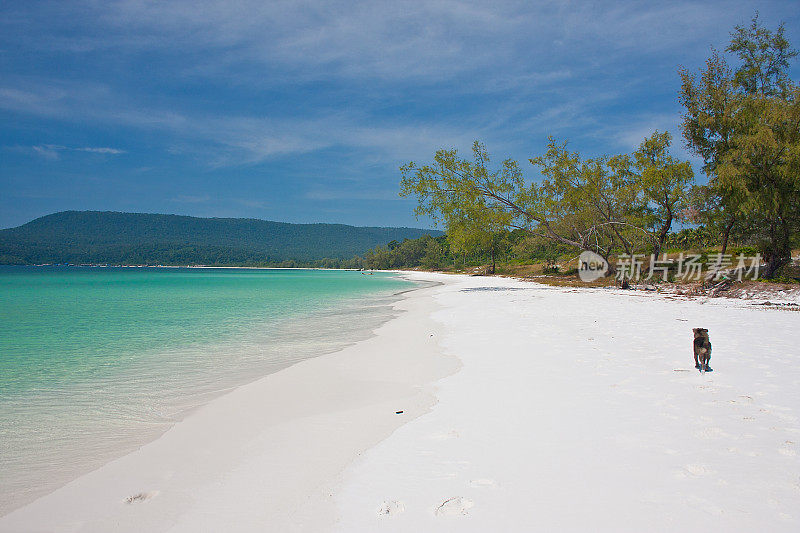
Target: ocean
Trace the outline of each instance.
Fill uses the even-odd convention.
[[[226,391],[304,359],[331,352],[370,336],[372,330],[393,316],[391,305],[402,292],[419,286],[389,273],[365,274],[353,271],[177,268],[53,267],[0,267],[0,515],[156,438],[193,408]]]

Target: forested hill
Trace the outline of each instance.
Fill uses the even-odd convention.
[[[406,228],[357,227],[338,224],[291,224],[254,219],[206,218],[172,215],[85,211],[67,211],[44,216],[21,226],[0,231],[0,264],[84,263],[134,264],[273,264],[290,260],[306,262],[327,258],[348,259],[394,240],[415,239],[425,234],[440,235],[437,231]]]

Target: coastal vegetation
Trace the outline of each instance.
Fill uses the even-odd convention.
[[[338,224],[290,224],[251,219],[204,218],[181,216],[131,213],[70,211],[45,216],[18,227],[0,231],[0,264],[64,264],[182,265],[301,266],[336,268],[360,268],[360,263],[352,258],[376,246],[394,240],[414,239],[426,234],[438,235],[442,232],[409,228],[356,227]]]
[[[416,269],[476,273],[491,273],[493,258],[496,273],[525,276],[543,274],[556,277],[575,275],[575,266],[578,253],[570,246],[538,239],[521,230],[501,230],[493,235],[494,257],[488,248],[475,248],[466,252],[457,245],[453,246],[449,234],[436,237],[426,236],[374,248],[362,257],[354,258],[357,264],[368,269]],[[703,227],[695,227],[669,232],[661,252],[671,258],[684,254],[697,254],[704,265],[712,264],[715,256],[720,250],[719,236]],[[759,250],[746,239],[729,243],[728,253],[734,255],[743,254],[749,257],[755,255]],[[780,280],[792,282],[798,273],[788,268]]]
[[[703,235],[703,246],[718,246],[722,254],[728,253],[731,241],[755,248],[765,259],[764,277],[776,279],[791,262],[792,246],[797,246],[800,227],[800,88],[788,77],[789,62],[798,55],[786,38],[782,24],[775,32],[763,27],[755,15],[750,26],[737,26],[725,51],[736,63],[730,66],[726,56],[714,50],[699,75],[682,69],[680,99],[684,109],[681,134],[687,147],[702,158],[706,183],[697,183],[690,163],[670,156],[671,133],[655,131],[633,153],[587,157],[569,149],[567,142],[551,138],[545,152],[529,160],[542,179],[526,179],[519,163],[510,158],[493,167],[486,147],[476,140],[469,160],[453,149],[438,149],[431,164],[409,163],[401,167],[401,195],[417,199],[416,214],[430,217],[446,227],[450,256],[484,253],[490,255],[490,273],[495,271],[497,254],[516,249],[520,242],[550,258],[562,251],[592,250],[610,262],[611,257],[640,253],[660,257],[670,245],[688,246],[689,235]],[[437,240],[427,243],[425,258],[438,257],[433,247],[446,248]],[[675,234],[675,222],[681,222],[685,229]],[[376,252],[376,262],[390,261]]]

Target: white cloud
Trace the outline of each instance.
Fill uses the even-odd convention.
[[[117,155],[127,153],[123,150],[106,147],[80,147],[74,148],[61,145],[46,144],[27,146],[12,146],[4,148],[20,152],[25,152],[32,153],[48,160],[56,160],[60,158],[60,153],[65,151],[80,152],[84,152],[100,154]]]
[[[37,145],[31,147],[32,151],[37,155],[45,159],[51,160],[55,160],[59,158],[59,151],[64,149],[64,147],[57,146],[53,145]]]
[[[126,151],[118,149],[107,147],[83,147],[79,148],[76,148],[73,150],[92,153],[105,154],[117,155],[126,153]]]

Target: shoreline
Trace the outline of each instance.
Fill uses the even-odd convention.
[[[444,283],[408,293],[395,305],[404,312],[377,329],[374,337],[338,352],[307,360],[218,398],[152,443],[1,519],[0,531],[339,531],[343,532],[484,531],[795,531],[800,521],[800,366],[795,332],[800,324],[798,313],[765,313],[745,301],[548,286],[511,279],[408,272],[402,275]],[[712,373],[698,374],[691,359],[691,327],[708,327],[713,345]]]
[[[29,346],[33,368],[63,368],[67,377],[72,368],[62,361],[80,360],[80,350],[68,351],[70,339],[84,338],[87,349],[93,349],[91,338],[77,330],[71,338],[66,322],[81,323],[94,316],[100,325],[109,320],[126,328],[109,332],[97,338],[110,341],[139,333],[163,339],[167,344],[141,342],[130,347],[119,341],[99,352],[110,365],[73,364],[79,376],[58,381],[38,379],[36,372],[12,371],[2,398],[0,474],[0,517],[9,513],[106,464],[152,442],[199,407],[243,385],[286,368],[297,361],[334,352],[371,337],[375,329],[398,314],[391,308],[405,290],[426,286],[422,283],[408,283],[393,275],[366,277],[353,272],[333,273],[304,271],[294,272],[299,278],[322,280],[315,284],[335,297],[312,300],[277,314],[268,307],[287,309],[287,305],[268,297],[239,301],[231,297],[232,305],[218,312],[186,313],[176,308],[183,332],[179,339],[141,319],[158,315],[157,306],[145,306],[156,312],[120,314],[113,310],[130,311],[130,306],[98,306],[91,297],[83,300],[106,311],[100,315],[60,313],[64,320],[39,329],[43,342]],[[77,269],[104,287],[127,276],[100,269]],[[210,270],[202,277],[222,281],[208,294],[193,290],[199,297],[214,299],[214,295],[226,295],[225,279],[269,279],[262,277],[219,277]],[[82,274],[38,278],[33,269],[25,269],[34,276],[16,285],[36,286],[39,281],[80,279]],[[147,291],[156,279],[179,279],[141,272],[145,297],[161,290]],[[329,280],[342,280],[345,286],[356,284],[354,291],[328,290]],[[26,352],[15,346],[13,333],[2,340],[11,339],[11,351],[3,361]],[[49,329],[65,332],[56,343],[46,344]],[[100,295],[103,302],[115,303],[109,293]],[[19,308],[10,298],[10,310]],[[198,334],[187,336],[186,327]],[[251,286],[275,286],[258,282]],[[299,301],[306,298],[298,288]],[[22,380],[30,374],[30,383]],[[31,298],[17,298],[21,303]]]
[[[438,284],[400,292],[392,308],[399,314],[374,330],[371,337],[334,352],[304,360],[240,386],[196,408],[154,440],[1,517],[0,531],[46,530],[51,531],[124,531],[159,530],[185,516],[198,518],[197,509],[217,501],[212,485],[220,477],[231,477],[231,470],[249,464],[241,473],[244,478],[261,468],[266,476],[285,465],[303,463],[303,443],[334,439],[338,442],[324,454],[325,460],[295,479],[287,472],[284,481],[262,488],[264,498],[283,510],[308,497],[308,489],[329,481],[360,452],[373,445],[409,419],[427,411],[435,400],[427,384],[456,368],[455,359],[437,356],[435,325],[428,318],[434,306],[429,296]],[[418,332],[413,358],[397,357],[412,330]],[[257,441],[270,449],[253,457],[251,450]],[[348,436],[342,434],[338,424],[349,424]],[[257,405],[272,405],[261,411]]]

